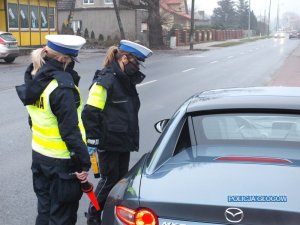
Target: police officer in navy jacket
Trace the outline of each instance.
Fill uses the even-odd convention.
[[[114,185],[128,172],[130,156],[130,152],[139,150],[139,136],[138,113],[140,106],[140,102],[136,88],[136,85],[142,82],[145,76],[140,70],[140,63],[152,54],[152,51],[144,46],[127,40],[121,40],[119,47],[113,46],[108,49],[104,62],[104,69],[96,71],[87,102],[83,111],[82,116],[87,135],[87,144],[90,153],[98,151],[99,166],[101,176],[96,191],[98,201],[103,208],[108,194]],[[101,212],[97,212],[90,204],[87,215],[87,224],[92,225],[96,225],[101,223]]]
[[[37,49],[32,52],[32,62],[27,69],[25,73],[25,84],[16,87],[19,97],[28,110],[30,123],[32,134],[32,161],[33,187],[38,200],[38,214],[36,220],[36,225],[75,225],[77,220],[77,212],[79,205],[79,201],[82,195],[80,184],[87,181],[88,173],[90,166],[90,160],[85,142],[86,140],[84,127],[81,118],[82,101],[78,87],[79,77],[77,73],[73,68],[78,52],[85,42],[84,38],[71,35],[46,35],[48,42],[46,47]]]

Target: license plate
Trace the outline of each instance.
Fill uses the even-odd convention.
[[[17,44],[15,43],[9,43],[8,46],[11,47],[16,47]]]

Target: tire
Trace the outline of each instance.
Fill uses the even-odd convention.
[[[4,58],[4,61],[8,63],[12,63],[15,59],[15,57],[7,57],[9,58]]]

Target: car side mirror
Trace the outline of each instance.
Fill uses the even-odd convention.
[[[158,133],[162,133],[162,132],[166,126],[169,120],[170,119],[165,119],[161,120],[156,123],[155,124],[154,126],[156,130]]]

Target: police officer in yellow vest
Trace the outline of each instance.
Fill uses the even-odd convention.
[[[34,50],[31,55],[32,61],[25,73],[25,84],[16,87],[19,97],[28,110],[29,116],[29,121],[32,132],[32,161],[33,187],[38,200],[38,214],[36,220],[36,225],[75,225],[77,220],[77,212],[79,205],[79,201],[82,195],[80,184],[87,181],[88,171],[90,167],[90,160],[85,141],[86,141],[85,132],[81,118],[82,102],[81,96],[78,87],[79,77],[77,73],[73,68],[79,50],[85,42],[84,38],[78,36],[68,35],[46,35],[48,42],[46,47]]]
[[[145,76],[140,70],[140,63],[152,55],[152,51],[146,47],[130,41],[125,40],[121,40],[119,46],[113,46],[108,49],[104,62],[104,69],[96,71],[93,84],[91,86],[88,99],[82,114],[83,121],[87,134],[87,144],[90,153],[98,150],[99,165],[101,178],[95,190],[98,201],[103,208],[105,204],[108,194],[114,185],[128,172],[130,157],[130,152],[139,150],[139,136],[138,113],[140,106],[140,102],[136,88],[137,84],[141,83]],[[101,224],[101,212],[95,210],[91,203],[87,214],[87,225],[97,225]]]

